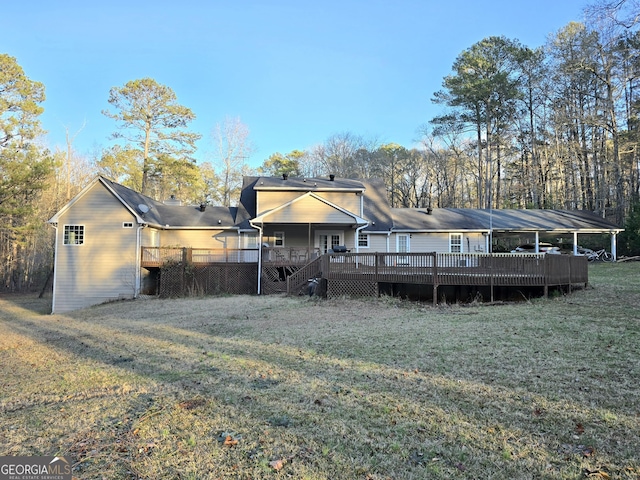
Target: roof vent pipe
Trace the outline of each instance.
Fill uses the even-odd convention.
[[[288,179],[288,175],[287,173],[283,173],[282,176],[283,180],[287,181],[286,180]]]
[[[430,215],[431,215],[433,210],[432,207],[427,207],[427,214]]]
[[[334,174],[330,174],[329,177],[330,181],[334,181],[335,180],[335,176]]]
[[[204,212],[206,208],[206,202],[205,204],[204,202],[200,204],[199,209],[202,212]]]

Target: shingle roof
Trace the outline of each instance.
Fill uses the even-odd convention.
[[[101,181],[122,199],[129,207],[150,224],[162,227],[187,228],[229,228],[252,229],[249,220],[256,217],[256,192],[260,190],[330,191],[336,190],[364,192],[363,217],[371,223],[364,231],[371,233],[387,232],[392,228],[397,231],[441,232],[446,231],[496,231],[597,232],[620,231],[620,227],[590,212],[582,210],[573,211],[537,209],[473,209],[435,208],[430,212],[423,208],[390,208],[387,198],[385,184],[381,179],[356,180],[351,179],[303,178],[245,177],[238,207],[219,207],[207,206],[203,213],[198,206],[177,206],[164,204],[105,178],[100,176]],[[145,214],[141,212],[139,205],[145,205],[150,208]]]
[[[361,181],[365,187],[363,211],[363,217],[371,222],[368,227],[363,230],[370,233],[377,232],[388,232],[393,226],[393,215],[387,197],[386,187],[382,179],[370,179]]]
[[[394,229],[399,230],[430,231],[486,231],[490,229],[494,231],[536,231],[555,232],[590,231],[597,232],[620,231],[620,227],[590,212],[582,210],[569,211],[565,210],[539,209],[470,209],[436,208],[429,214],[426,209],[393,208]]]
[[[114,182],[101,176],[102,181],[110,188],[133,210],[149,224],[164,227],[191,228],[228,228],[234,226],[237,212],[237,207],[217,207],[207,206],[203,212],[198,206],[189,206],[167,205]],[[150,209],[146,212],[141,212],[140,205],[145,205]]]

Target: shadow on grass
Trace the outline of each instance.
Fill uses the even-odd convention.
[[[223,325],[206,321],[190,328],[145,319],[105,317],[98,323],[72,316],[31,317],[17,308],[5,316],[7,328],[104,368],[128,371],[148,384],[147,393],[127,398],[128,421],[125,438],[133,444],[124,451],[111,453],[123,462],[122,469],[138,469],[145,477],[157,475],[152,457],[143,447],[157,441],[164,427],[179,423],[175,416],[185,402],[197,402],[189,417],[199,432],[191,441],[185,425],[176,436],[188,438],[182,443],[175,439],[174,449],[183,449],[191,443],[203,445],[204,451],[186,451],[186,459],[203,452],[216,459],[215,465],[202,461],[195,468],[196,474],[231,472],[236,465],[247,476],[274,472],[266,468],[272,460],[286,459],[290,473],[298,477],[331,478],[390,476],[401,479],[427,475],[431,478],[473,478],[497,476],[515,478],[576,476],[604,461],[611,473],[633,466],[628,452],[608,452],[610,439],[620,435],[640,441],[640,431],[634,418],[618,413],[614,422],[602,421],[603,412],[594,412],[587,399],[582,403],[529,392],[525,385],[517,389],[456,378],[454,374],[438,375],[333,352],[321,354],[305,345],[288,345],[245,338],[230,320]],[[575,435],[576,421],[590,432],[603,433],[603,438],[593,448],[603,452],[595,461]],[[162,478],[172,478],[180,472],[184,462],[167,450]],[[221,446],[218,437],[226,433],[243,437],[233,449]],[[131,434],[152,416],[155,421],[134,438]],[[75,460],[90,467],[90,459],[77,453]],[[105,418],[91,428],[104,429]]]

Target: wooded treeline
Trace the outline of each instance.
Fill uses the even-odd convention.
[[[148,78],[133,81],[104,93],[111,108],[102,112],[115,121],[113,144],[86,157],[74,152],[73,141],[83,131],[67,132],[66,150],[51,151],[43,143],[40,121],[46,86],[28,78],[15,58],[0,53],[0,265],[1,292],[41,289],[53,268],[53,228],[45,222],[98,173],[160,200],[174,195],[186,202],[231,205],[237,201],[243,174],[306,176],[334,175],[357,178],[381,177],[386,183],[390,202],[394,207],[538,208],[581,209],[593,211],[627,228],[620,240],[619,254],[640,253],[640,173],[638,114],[640,107],[640,34],[637,29],[640,12],[636,0],[600,4],[587,8],[587,23],[571,23],[548,38],[546,45],[532,49],[506,37],[488,37],[469,47],[454,60],[451,74],[444,78],[441,91],[433,92],[433,102],[441,106],[442,113],[418,128],[418,148],[409,148],[348,132],[337,133],[311,149],[270,155],[255,171],[245,164],[252,151],[248,128],[233,117],[214,127],[210,135],[214,151],[206,161],[195,162],[195,141],[201,136],[188,128],[195,115],[190,109],[179,104],[172,90]]]

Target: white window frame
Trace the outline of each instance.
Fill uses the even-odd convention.
[[[256,231],[255,233],[251,232],[244,232],[243,235],[243,248],[246,249],[258,249],[258,234]]]
[[[79,224],[69,224],[63,226],[63,244],[69,246],[80,246],[84,245],[85,237],[86,234],[85,229],[85,225]]]
[[[358,248],[369,248],[370,246],[370,237],[368,233],[359,232],[358,235],[357,241],[358,245]]]
[[[396,235],[396,253],[410,253],[410,245],[411,235],[408,233],[400,233]],[[409,256],[397,256],[397,266],[405,265],[403,266],[409,265]],[[401,251],[401,238],[405,238],[404,245],[405,249]]]
[[[339,243],[335,245],[344,245],[344,231],[338,230],[319,230],[315,232],[315,247],[320,249],[321,253],[328,253],[323,250],[324,245],[321,245],[321,237],[326,235],[327,239],[327,250],[331,248],[334,245],[330,245],[330,238],[337,235]]]
[[[283,231],[274,231],[274,247],[285,247],[285,232]]]
[[[458,233],[452,232],[454,233],[449,233],[449,253],[464,253],[464,236],[462,233]],[[454,247],[460,248],[458,250],[454,250]]]

